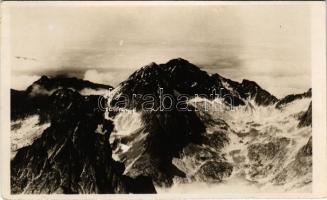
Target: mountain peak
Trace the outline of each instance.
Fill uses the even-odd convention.
[[[184,59],[180,58],[175,58],[163,64],[150,64],[136,71],[125,81],[121,85],[120,94],[124,94],[132,98],[133,94],[149,95],[150,94],[159,97],[159,90],[162,89],[164,94],[169,94],[177,98],[176,94],[184,94],[189,96],[190,98],[196,95],[206,95],[209,99],[215,98],[214,94],[221,91],[221,95],[230,94],[227,89],[221,90],[222,86],[220,76],[218,75],[212,76],[195,65]],[[133,98],[130,102],[132,107],[140,105],[142,104],[142,99],[134,102]],[[242,100],[235,96],[234,97],[234,103],[237,105],[244,104]],[[119,98],[119,95],[114,98]]]
[[[97,90],[100,89],[108,89],[112,88],[111,86],[102,84],[93,83],[89,81],[76,78],[77,77],[59,76],[51,77],[44,75],[41,78],[36,81],[26,89],[26,92],[31,95],[39,94],[43,95],[47,95],[52,94],[52,92],[58,89],[63,88],[69,88],[74,90],[79,91],[86,88],[91,89]]]
[[[45,75],[42,75],[40,79],[38,80],[41,81],[45,81],[49,80],[49,77]]]
[[[261,88],[256,82],[245,79],[243,79],[241,83],[237,88],[238,91],[242,98],[249,98],[254,99],[257,104],[260,105],[264,105],[264,106],[276,103],[278,100],[275,96],[271,94],[267,91]]]
[[[243,85],[254,86],[256,86],[261,87],[255,82],[247,79],[243,79],[242,82]]]
[[[163,64],[158,64],[154,62],[152,62],[142,67],[134,73],[141,73],[146,70],[146,71],[151,70],[158,70],[162,69],[168,71],[172,70],[172,68],[177,68],[175,67],[184,68],[186,71],[189,66],[191,66],[197,68],[199,68],[192,64],[188,61],[182,58],[176,58],[169,60],[167,63]]]
[[[187,64],[191,63],[187,60],[180,57],[176,58],[170,60],[165,64]]]
[[[197,66],[182,58],[177,58],[169,60],[166,64],[162,64],[163,69],[172,73],[177,70],[177,69],[183,73],[184,70],[186,74],[187,73],[190,72],[195,73],[208,74],[204,71],[203,71]]]
[[[142,69],[144,69],[156,67],[158,66],[157,63],[153,62],[150,63],[141,68]]]
[[[216,98],[211,94],[218,91],[221,98],[228,94],[228,96],[232,96],[234,106],[243,105],[247,98],[254,99],[257,104],[262,106],[273,104],[279,100],[276,97],[260,87],[256,82],[245,79],[240,83],[225,78],[217,74],[210,75],[205,71],[202,70],[197,66],[182,58],[170,59],[167,63],[156,65],[158,64],[152,63],[142,68],[133,73],[127,80],[122,83],[122,89],[121,93],[127,94],[132,96],[132,94],[151,94],[158,95],[159,88],[163,88],[165,92],[172,93],[186,94],[192,97],[196,95],[205,95],[209,98]],[[134,106],[143,103],[141,102],[135,102]]]

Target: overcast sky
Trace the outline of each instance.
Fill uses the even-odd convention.
[[[310,45],[310,5],[274,5],[210,6],[133,6],[128,7],[118,6],[86,7],[67,6],[63,7],[45,6],[11,7],[10,12],[12,87],[16,89],[24,89],[41,75],[67,74],[90,80],[95,82],[109,84],[115,86],[138,68],[151,62],[164,63],[173,58],[182,57],[210,72],[219,74],[237,81],[244,79],[254,80],[260,85],[278,97],[293,93],[303,92],[311,87]]]

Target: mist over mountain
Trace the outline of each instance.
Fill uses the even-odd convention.
[[[164,188],[172,188],[194,183],[221,184],[237,178],[245,179],[245,184],[254,184],[261,189],[277,187],[285,191],[308,188],[312,180],[311,126],[312,122],[311,105],[311,90],[302,94],[291,94],[279,100],[252,80],[234,81],[217,74],[209,74],[190,62],[179,57],[163,64],[150,63],[136,71],[114,89],[108,85],[98,84],[71,77],[51,77],[43,76],[24,91],[11,90],[11,121],[12,139],[11,184],[13,193],[153,193]],[[102,109],[99,103],[107,109]]]

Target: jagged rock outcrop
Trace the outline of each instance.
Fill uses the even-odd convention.
[[[256,82],[244,79],[241,83],[232,80],[219,76],[225,87],[229,89],[232,93],[238,96],[242,99],[244,100],[253,99],[256,104],[261,106],[265,106],[273,104],[277,102],[278,100],[275,96],[271,94],[267,91],[260,87]]]
[[[310,104],[306,112],[304,113],[303,114],[300,118],[299,121],[300,119],[298,126],[299,127],[312,126],[312,102],[310,102]]]
[[[312,89],[310,88],[307,92],[300,94],[294,94],[288,95],[278,101],[275,107],[279,109],[281,109],[281,108],[289,103],[290,103],[296,100],[304,98],[308,98],[311,97]]]
[[[253,81],[246,80],[244,79],[240,85],[235,88],[243,99],[254,99],[255,102],[259,105],[267,106],[268,105],[276,103],[279,100],[274,96],[270,94],[270,93],[263,89],[256,83]]]
[[[49,104],[51,126],[44,131],[41,137],[35,140],[32,145],[20,148],[11,163],[11,189],[12,193],[63,193],[67,194],[84,193],[154,193],[155,189],[150,178],[142,176],[132,178],[122,175],[125,169],[124,165],[113,160],[111,149],[109,142],[109,136],[113,128],[113,124],[109,121],[104,119],[104,112],[97,107],[98,96],[91,96],[83,97],[78,92],[68,89],[59,89],[49,97],[51,104]]]
[[[307,143],[299,149],[299,150],[296,154],[294,160],[293,160],[279,172],[273,180],[272,180],[274,184],[278,185],[282,185],[295,180],[302,180],[300,181],[291,187],[295,188],[299,188],[304,186],[307,185],[312,182],[312,137],[310,137]]]

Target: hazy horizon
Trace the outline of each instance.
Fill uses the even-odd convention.
[[[110,6],[94,7],[14,6],[10,8],[10,34],[12,82],[12,89],[24,89],[42,75],[65,74],[82,78],[95,82],[115,86],[139,68],[152,62],[165,63],[170,59],[181,57],[198,66],[210,73],[217,73],[227,78],[238,81],[245,79],[256,81],[259,85],[279,98],[292,93],[301,93],[308,90],[311,86],[311,70],[310,5],[255,5],[224,6]]]

